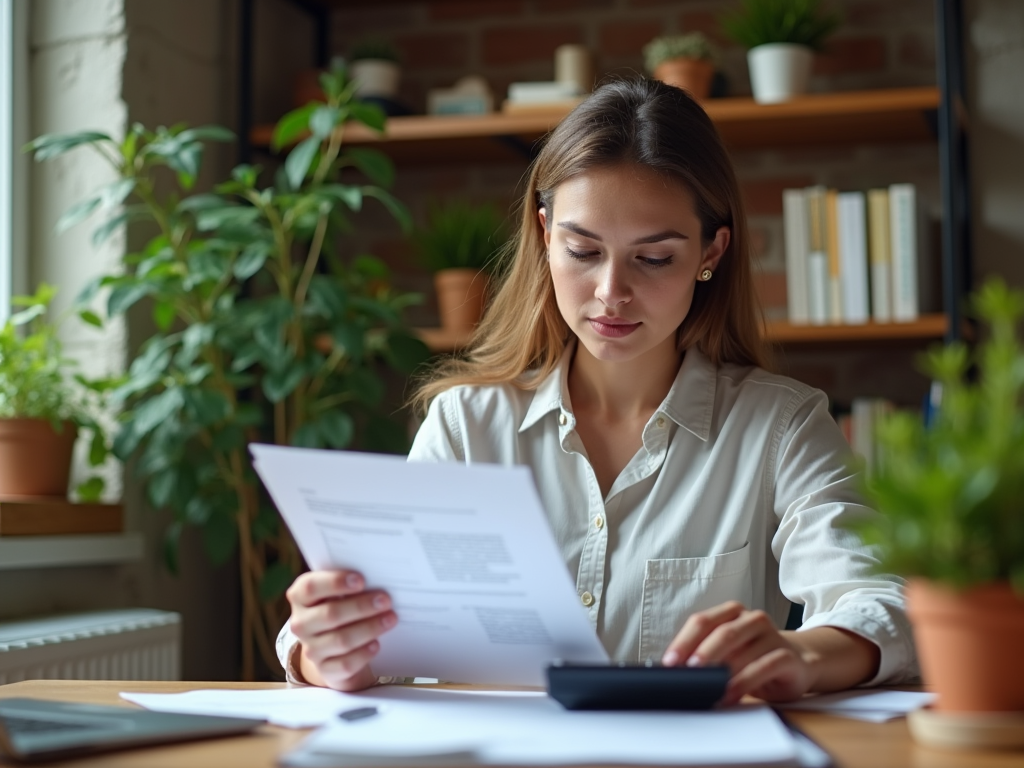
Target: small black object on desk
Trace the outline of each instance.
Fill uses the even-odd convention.
[[[708,710],[723,698],[730,675],[728,666],[688,667],[666,667],[652,663],[637,666],[623,663],[607,665],[579,665],[566,662],[555,662],[546,668],[549,695],[569,710]]]

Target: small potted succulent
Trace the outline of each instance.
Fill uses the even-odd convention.
[[[493,204],[475,204],[460,200],[453,200],[441,205],[433,205],[429,212],[427,226],[414,232],[413,240],[423,265],[433,272],[442,328],[455,332],[469,332],[479,321],[482,316],[486,293],[489,269],[495,257],[507,238],[504,219]]]
[[[397,95],[400,76],[399,55],[393,44],[386,39],[373,37],[361,40],[352,46],[348,59],[349,75],[356,84],[356,92],[359,97],[376,97],[393,98]]]
[[[943,720],[980,718],[979,713],[1012,712],[1019,723],[1024,721],[1024,510],[1024,348],[1016,333],[1024,314],[1024,293],[995,280],[986,283],[972,300],[977,313],[990,327],[990,333],[974,354],[960,341],[927,353],[922,367],[941,386],[942,398],[927,426],[917,415],[896,412],[879,425],[879,443],[884,459],[864,484],[865,496],[881,514],[864,519],[855,527],[865,541],[876,548],[884,571],[909,577],[907,595],[923,676],[938,692],[936,712],[923,711],[910,722],[915,736],[929,743],[942,743],[960,730]]]
[[[825,41],[839,26],[839,16],[822,9],[822,0],[743,0],[740,9],[722,18],[721,23],[726,33],[734,40],[748,49],[748,64],[754,98],[758,103],[778,103],[807,92],[814,52],[822,49]]]
[[[10,317],[0,330],[0,497],[67,497],[73,449],[80,429],[93,433],[89,453],[90,465],[99,466],[106,460],[108,452],[105,434],[95,417],[97,411],[94,384],[70,374],[75,364],[64,356],[55,324],[45,321],[43,317],[55,292],[53,287],[42,283],[34,295],[14,297],[13,304],[22,308]],[[77,496],[84,501],[97,501],[104,488],[102,479],[94,476],[77,488]]]
[[[699,100],[706,99],[710,93],[717,55],[713,45],[702,32],[692,32],[687,34],[657,37],[643,47],[646,70],[656,79],[686,90]]]

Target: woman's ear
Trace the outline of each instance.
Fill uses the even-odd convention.
[[[542,229],[542,232],[546,249],[550,247],[550,240],[551,234],[547,219],[547,211],[545,207],[542,206],[538,208],[538,220]]]
[[[704,252],[703,258],[699,270],[710,269],[713,273],[717,268],[718,264],[728,247],[731,241],[731,231],[729,227],[722,226],[715,232],[715,237],[707,247]]]

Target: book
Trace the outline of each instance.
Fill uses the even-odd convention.
[[[829,322],[829,293],[828,262],[826,243],[825,187],[815,186],[805,189],[805,199],[807,210],[808,236],[808,271],[807,283],[809,320],[811,324],[823,325]]]
[[[784,242],[786,258],[786,273],[788,316],[790,322],[796,324],[805,324],[809,323],[808,260],[808,212],[805,192],[801,189],[787,189],[783,191],[784,231]]]
[[[837,324],[843,323],[843,314],[841,276],[839,256],[838,223],[838,192],[834,189],[828,189],[825,193],[825,244],[828,261],[828,298],[829,302],[828,321]]]
[[[841,192],[837,196],[837,236],[842,297],[843,321],[849,324],[863,324],[869,320],[868,267],[866,236],[866,211],[864,192]]]
[[[887,189],[872,189],[867,192],[868,214],[868,247],[870,268],[871,306],[873,320],[880,323],[890,322],[892,317],[890,240],[889,213],[889,194]]]
[[[907,183],[890,185],[889,190],[890,216],[890,244],[893,312],[892,316],[895,321],[914,321],[919,315],[917,271],[918,273],[918,213],[915,184]]]

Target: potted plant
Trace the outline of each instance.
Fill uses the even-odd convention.
[[[500,248],[506,239],[504,220],[493,204],[474,204],[460,200],[453,200],[441,205],[434,205],[430,208],[427,226],[414,232],[413,239],[423,265],[433,272],[441,324],[444,329],[456,333],[464,333],[472,330],[482,317],[488,280],[487,272]]]
[[[93,433],[88,458],[92,467],[103,464],[108,454],[105,434],[95,417],[97,410],[94,394],[99,390],[79,376],[76,387],[70,373],[75,364],[64,356],[56,325],[45,320],[44,315],[55,293],[54,287],[42,283],[34,295],[13,297],[13,304],[23,308],[8,319],[0,330],[0,496],[67,496],[73,449],[80,429]],[[105,487],[101,477],[92,477],[77,488],[77,496],[84,501],[97,501]]]
[[[716,53],[712,44],[702,32],[692,32],[681,35],[657,37],[644,46],[643,51],[646,69],[654,78],[686,90],[699,100],[706,99],[710,93],[715,67]]]
[[[391,42],[382,38],[364,38],[352,46],[348,60],[350,76],[357,85],[357,93],[361,98],[370,97],[382,97],[392,99],[397,95],[400,76],[399,57],[397,50]]]
[[[881,422],[878,435],[884,460],[865,482],[865,494],[881,514],[860,521],[855,530],[878,551],[883,571],[909,576],[907,599],[924,678],[938,690],[937,713],[1016,712],[1018,726],[1024,721],[1024,510],[1024,350],[1015,330],[1024,315],[1024,292],[1009,289],[999,280],[987,282],[972,300],[978,314],[990,327],[990,334],[973,355],[962,342],[929,352],[922,367],[942,386],[942,399],[928,427],[915,415],[897,412]]]
[[[722,18],[721,22],[727,34],[734,40],[748,49],[748,63],[754,99],[760,103],[777,103],[807,92],[814,52],[822,49],[826,39],[840,24],[838,15],[823,11],[821,0],[742,0],[742,8]]]
[[[287,155],[273,185],[260,184],[259,168],[243,164],[211,192],[194,192],[205,140],[232,140],[232,133],[218,127],[146,129],[136,123],[121,141],[95,132],[40,137],[31,146],[39,160],[51,158],[84,145],[96,150],[113,168],[119,178],[81,203],[69,215],[80,220],[93,211],[108,211],[93,240],[101,241],[129,221],[144,223],[149,242],[125,258],[122,271],[98,278],[82,293],[82,302],[96,304],[105,292],[105,311],[82,315],[101,324],[100,314],[121,317],[145,298],[156,330],[142,345],[112,397],[123,409],[113,449],[119,458],[131,461],[153,507],[171,511],[164,552],[169,568],[176,570],[177,542],[185,526],[199,526],[209,558],[220,564],[237,551],[241,574],[243,678],[255,679],[258,653],[268,674],[278,668],[273,641],[288,612],[281,595],[303,566],[295,546],[252,470],[247,445],[253,441],[302,446],[402,452],[408,449],[408,429],[385,399],[387,369],[407,375],[430,355],[424,344],[411,334],[400,313],[419,297],[394,291],[386,265],[371,256],[346,256],[338,236],[352,227],[351,214],[370,203],[381,203],[407,228],[408,212],[387,190],[395,175],[390,161],[376,150],[343,147],[340,126],[353,120],[382,131],[385,119],[379,108],[354,99],[355,86],[339,68],[321,78],[327,103],[311,103],[284,116],[274,130],[273,145],[283,148],[308,133]]]

